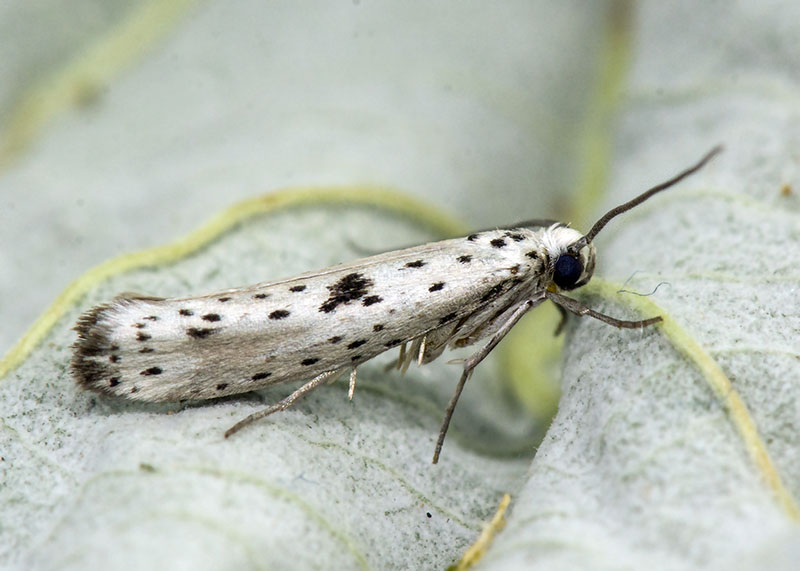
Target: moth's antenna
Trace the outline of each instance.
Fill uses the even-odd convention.
[[[611,219],[637,206],[659,192],[669,188],[704,167],[712,158],[723,150],[722,146],[718,145],[711,150],[697,163],[672,178],[653,187],[631,200],[620,205],[610,210],[597,221],[592,227],[589,232],[574,244],[570,249],[573,251],[578,251],[591,241],[605,226]]]

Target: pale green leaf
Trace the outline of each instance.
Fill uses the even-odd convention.
[[[599,569],[794,568],[800,552],[796,498],[800,496],[800,283],[797,71],[798,8],[793,4],[463,2],[427,3],[138,2],[126,6],[84,0],[69,7],[80,37],[52,33],[67,17],[61,4],[3,6],[0,177],[2,346],[21,340],[0,364],[0,505],[0,566],[19,569],[288,568],[444,568],[462,559],[488,569]],[[230,424],[292,390],[285,386],[218,402],[150,406],[129,404],[81,392],[68,375],[72,325],[81,311],[124,290],[168,296],[202,293],[290,275],[374,252],[439,238],[460,229],[442,211],[465,220],[462,228],[481,228],[533,217],[562,217],[584,230],[595,215],[690,165],[717,142],[727,151],[698,176],[609,225],[597,240],[600,280],[576,295],[586,304],[618,317],[664,314],[665,324],[645,331],[621,331],[591,320],[572,320],[566,337],[560,410],[538,451],[535,439],[555,393],[539,380],[554,370],[550,322],[532,315],[505,344],[504,359],[488,358],[467,386],[438,466],[429,464],[439,422],[459,373],[454,354],[404,375],[388,370],[392,354],[360,368],[355,399],[348,402],[344,379],[318,390],[296,406],[224,441],[221,434]],[[67,288],[67,283],[108,258],[172,242],[98,266]],[[505,492],[512,495],[504,530],[497,508]],[[506,389],[508,377],[523,394],[524,411]],[[363,184],[402,189],[393,195]]]

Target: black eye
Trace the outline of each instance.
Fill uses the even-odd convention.
[[[553,281],[559,288],[568,290],[573,288],[582,275],[583,269],[579,260],[572,255],[564,254],[557,259],[554,269]]]

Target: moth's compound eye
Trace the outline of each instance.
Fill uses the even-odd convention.
[[[581,277],[583,270],[581,262],[574,256],[567,254],[562,254],[557,260],[555,264],[553,278],[554,283],[561,289],[572,289]]]

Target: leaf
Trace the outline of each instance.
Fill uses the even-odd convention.
[[[22,332],[36,310],[82,270],[122,252],[135,252],[201,228],[171,249],[158,248],[100,265],[65,292],[0,365],[6,371],[15,355],[28,355],[0,383],[3,526],[0,530],[0,564],[9,568],[327,568],[443,568],[461,559],[488,568],[794,568],[797,559],[798,435],[798,203],[793,96],[797,11],[792,3],[744,6],[643,4],[638,17],[627,2],[410,5],[320,4],[254,7],[244,3],[201,3],[190,12],[168,5],[160,40],[137,41],[139,18],[162,3],[142,3],[128,15],[111,9],[77,49],[36,35],[50,67],[25,60],[17,107],[2,93],[3,134],[22,132],[4,151],[0,196],[4,197],[0,283],[6,345]],[[73,324],[80,311],[126,289],[161,295],[200,293],[297,273],[378,250],[439,238],[444,227],[420,218],[445,206],[479,228],[568,211],[563,218],[584,229],[602,206],[611,207],[682,169],[719,141],[727,152],[698,177],[613,222],[598,238],[601,278],[580,296],[585,303],[616,316],[665,314],[666,325],[644,331],[621,331],[585,319],[568,327],[560,411],[531,464],[537,420],[510,401],[500,381],[513,374],[519,387],[550,369],[548,348],[533,367],[519,359],[550,340],[551,324],[538,325],[503,344],[517,349],[481,365],[463,396],[439,466],[428,463],[441,415],[459,371],[445,359],[402,376],[384,370],[390,356],[360,370],[355,400],[348,402],[344,380],[320,389],[295,407],[224,442],[220,433],[241,417],[286,394],[287,386],[221,402],[154,406],[127,404],[80,392],[68,375]],[[198,226],[215,211],[274,189],[307,184],[346,185],[297,207],[222,214],[221,225]],[[10,42],[20,44],[48,11],[59,29],[64,15],[47,6],[28,13],[12,6],[4,14]],[[365,181],[403,189],[406,205],[349,194],[346,207],[330,204]],[[38,97],[57,112],[19,132],[9,128]],[[99,79],[92,75],[86,99],[85,54],[109,55]],[[554,396],[537,383],[526,399],[533,406]],[[503,532],[503,509],[493,517],[505,491],[513,496]],[[654,294],[646,299],[616,291],[636,271],[625,289]]]

